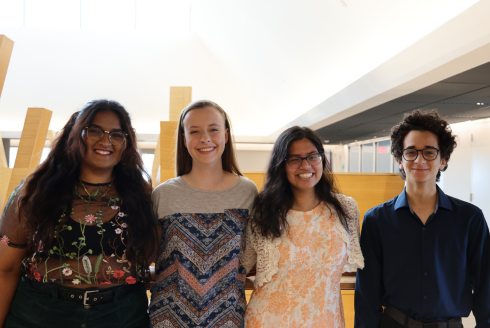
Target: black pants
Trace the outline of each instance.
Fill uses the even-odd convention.
[[[147,328],[149,324],[147,309],[148,300],[146,294],[145,284],[137,284],[126,296],[119,298],[115,295],[114,301],[85,308],[83,304],[59,299],[53,295],[45,294],[32,287],[28,280],[23,279],[19,284],[16,293],[5,322],[5,328],[75,328],[79,327],[92,328]]]
[[[385,313],[383,313],[381,317],[380,324],[379,328],[404,328],[405,326],[399,323]]]

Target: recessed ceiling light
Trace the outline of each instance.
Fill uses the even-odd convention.
[[[484,103],[477,103],[477,105],[484,105]]]

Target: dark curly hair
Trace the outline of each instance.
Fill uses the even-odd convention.
[[[28,176],[22,189],[19,194],[19,213],[25,213],[27,230],[33,233],[28,243],[28,250],[35,252],[41,241],[44,245],[45,249],[53,242],[55,227],[59,224],[57,220],[72,204],[73,188],[79,180],[80,165],[86,148],[82,134],[84,127],[90,124],[97,113],[105,111],[112,111],[119,117],[122,129],[128,134],[126,148],[123,153],[123,159],[113,169],[118,194],[123,200],[132,222],[128,225],[129,238],[128,245],[128,256],[133,256],[137,251],[141,255],[151,256],[157,246],[158,241],[157,222],[152,210],[151,194],[152,189],[150,180],[137,149],[136,133],[131,124],[131,118],[125,108],[116,101],[104,100],[95,100],[90,102],[80,111],[74,113],[61,131],[60,135],[56,138],[47,159],[35,169],[33,173]],[[144,179],[145,175],[149,182]]]
[[[436,110],[422,111],[424,110],[417,109],[405,115],[402,121],[391,129],[390,135],[391,139],[391,152],[397,161],[402,160],[403,145],[406,135],[411,131],[428,131],[433,133],[437,136],[441,157],[446,159],[447,163],[452,153],[457,145],[456,140],[456,136],[453,134],[448,122],[439,115]],[[441,171],[445,171],[449,165],[446,165],[443,170],[439,171],[436,177],[436,181],[440,180]],[[404,170],[400,170],[400,177],[405,180],[406,178],[406,174]]]
[[[307,127],[294,126],[281,133],[274,145],[271,157],[268,166],[266,176],[266,181],[259,195],[255,198],[253,210],[251,216],[252,227],[253,231],[265,237],[273,238],[277,238],[281,236],[281,227],[288,232],[288,223],[286,218],[288,211],[292,208],[294,201],[294,196],[289,182],[286,176],[285,163],[284,161],[288,155],[290,146],[294,141],[301,140],[305,138],[309,139],[320,153],[324,152],[322,139],[314,131]],[[347,215],[345,210],[336,195],[339,192],[336,186],[335,177],[331,171],[329,162],[324,158],[322,162],[323,172],[321,179],[315,186],[315,192],[317,197],[334,208],[338,214],[341,223],[349,234],[350,230],[347,222],[350,218]]]

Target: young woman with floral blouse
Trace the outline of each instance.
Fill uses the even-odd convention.
[[[256,263],[255,289],[247,308],[245,318],[245,328],[272,327],[345,327],[340,288],[340,280],[343,271],[353,271],[357,268],[364,268],[364,263],[359,244],[359,210],[355,200],[337,192],[334,183],[334,178],[324,154],[323,143],[319,136],[309,128],[296,126],[288,129],[279,136],[274,146],[268,167],[265,185],[256,199],[247,230],[246,250],[242,258],[242,264],[248,272]]]
[[[143,282],[148,275],[145,259],[152,255],[157,239],[156,221],[151,210],[151,184],[145,180],[142,160],[136,149],[136,138],[128,112],[118,102],[103,100],[89,102],[81,111],[73,114],[56,140],[47,158],[13,193],[7,203],[0,224],[0,289],[2,293],[0,300],[0,327],[132,327],[148,327],[146,287]]]

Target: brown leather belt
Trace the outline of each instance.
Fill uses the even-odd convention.
[[[461,318],[454,318],[447,321],[441,322],[424,323],[415,320],[407,316],[403,313],[397,309],[392,306],[388,306],[384,312],[390,317],[399,323],[409,328],[462,328],[462,322]]]

